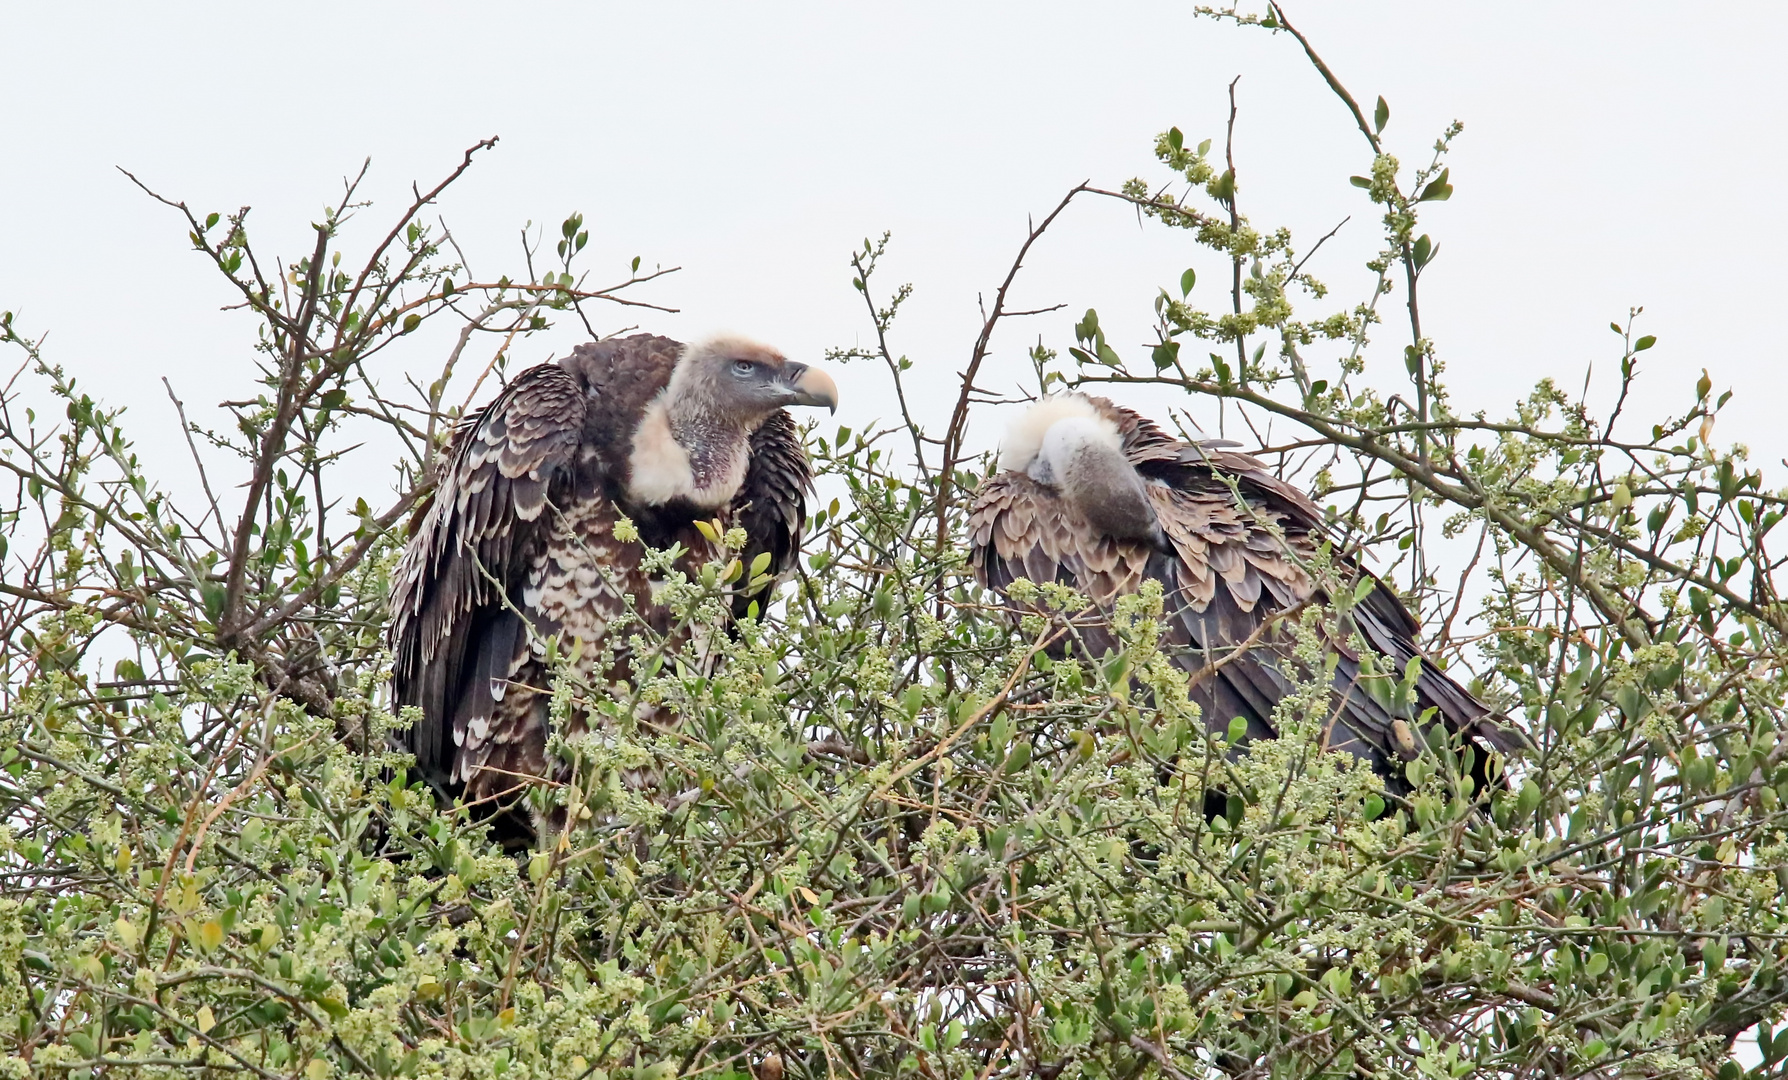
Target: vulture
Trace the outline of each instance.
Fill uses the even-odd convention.
[[[1066,583],[1091,600],[1094,608],[1073,621],[1082,653],[1098,658],[1117,644],[1108,621],[1116,599],[1155,579],[1164,591],[1162,646],[1192,679],[1191,697],[1212,732],[1225,732],[1239,716],[1250,739],[1273,738],[1275,705],[1292,690],[1301,670],[1291,655],[1291,637],[1270,620],[1328,596],[1308,568],[1324,539],[1321,512],[1311,499],[1226,442],[1181,442],[1138,414],[1102,398],[1066,392],[1034,403],[1011,425],[1001,446],[999,472],[979,486],[970,514],[971,563],[981,584],[1004,597],[1015,580]],[[1419,755],[1419,741],[1433,726],[1475,748],[1473,771],[1482,791],[1491,750],[1506,753],[1521,746],[1519,736],[1419,650],[1417,621],[1383,583],[1351,562],[1335,559],[1339,576],[1370,581],[1329,646],[1338,654],[1323,744],[1369,763],[1393,795],[1409,792],[1403,764]],[[1413,661],[1420,662],[1412,700],[1398,702],[1391,690]],[[1352,630],[1372,655],[1369,660],[1354,647]]]
[[[682,549],[673,569],[690,575],[719,554],[718,543],[697,522],[745,530],[744,566],[767,553],[769,583],[751,593],[742,582],[730,600],[734,619],[763,604],[797,557],[811,477],[799,433],[786,405],[837,407],[837,388],[830,376],[756,342],[725,335],[689,345],[643,334],[580,344],[567,358],[528,369],[457,425],[445,452],[430,506],[421,515],[397,566],[390,595],[394,701],[422,712],[403,737],[420,773],[444,799],[461,798],[493,821],[494,834],[508,846],[524,846],[563,820],[540,821],[524,808],[522,796],[537,781],[565,782],[571,770],[547,754],[552,679],[547,643],[555,637],[592,686],[635,679],[627,640],[641,631],[628,610],[675,649],[696,635],[658,600],[662,577],[642,562],[647,549]],[[565,734],[588,731],[588,717],[574,707]]]

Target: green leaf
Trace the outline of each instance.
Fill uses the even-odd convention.
[[[1099,322],[1097,313],[1095,309],[1089,308],[1081,320],[1074,325],[1074,332],[1077,340],[1084,342],[1091,342],[1099,332]]]
[[[1525,817],[1532,815],[1540,806],[1543,796],[1542,792],[1532,778],[1523,780],[1517,800],[1517,811],[1520,816]]]
[[[1382,133],[1388,122],[1390,111],[1388,104],[1381,94],[1377,99],[1374,115],[1375,133]]]
[[[1246,736],[1248,724],[1246,718],[1239,716],[1232,718],[1227,727],[1227,742],[1233,745],[1238,743]]]
[[[1194,269],[1188,268],[1182,274],[1180,278],[1180,285],[1183,298],[1189,295],[1195,284],[1196,280],[1196,273]]]
[[[1176,127],[1172,127],[1167,134],[1167,141],[1169,145],[1173,150],[1178,151],[1182,149],[1184,140],[1183,133]]]
[[[1651,703],[1638,686],[1629,683],[1618,687],[1614,692],[1615,703],[1625,717],[1630,721],[1637,721],[1642,719],[1652,711]]]
[[[1420,202],[1431,201],[1444,201],[1449,200],[1453,192],[1453,187],[1449,181],[1450,169],[1443,169],[1440,175],[1426,186],[1416,201]]]
[[[1770,1036],[1769,1026],[1767,1023],[1760,1025],[1758,1041],[1759,1050],[1763,1055],[1765,1064],[1773,1064],[1788,1056],[1788,1027],[1774,1034],[1773,1040]]]
[[[1363,576],[1354,586],[1353,603],[1357,605],[1365,600],[1372,592],[1377,582],[1370,576]]]
[[[1703,959],[1706,973],[1710,976],[1720,971],[1724,966],[1727,955],[1728,948],[1726,939],[1722,937],[1710,940],[1703,950]]]
[[[404,318],[402,326],[402,332],[407,333],[411,332],[419,326],[422,319],[420,314],[412,312]]]
[[[1169,341],[1155,345],[1151,353],[1151,358],[1158,371],[1173,367],[1177,361],[1180,343]]]
[[[1349,176],[1349,181],[1353,186],[1364,189],[1368,189],[1372,187],[1372,180],[1368,177],[1357,175]]]
[[[1654,346],[1657,340],[1656,335],[1645,335],[1635,341],[1633,347],[1633,352],[1638,352],[1647,350]]]
[[[1414,243],[1412,250],[1412,255],[1415,268],[1419,271],[1430,262],[1437,249],[1427,234],[1422,234]]]
[[[1222,204],[1227,205],[1233,204],[1235,193],[1235,178],[1233,170],[1227,169],[1212,181],[1208,190],[1210,195]]]

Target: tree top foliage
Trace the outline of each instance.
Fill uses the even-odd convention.
[[[1734,1037],[1755,1030],[1750,1076],[1782,1075],[1788,830],[1783,706],[1788,630],[1768,540],[1788,500],[1714,431],[1725,398],[1705,375],[1672,416],[1628,416],[1628,397],[1655,343],[1631,316],[1612,325],[1620,393],[1605,411],[1548,379],[1499,419],[1447,395],[1441,346],[1422,333],[1419,286],[1440,252],[1421,216],[1454,193],[1446,128],[1413,168],[1395,157],[1390,104],[1362,105],[1275,5],[1259,16],[1208,13],[1304,50],[1363,137],[1357,186],[1384,236],[1357,296],[1340,302],[1305,269],[1314,244],[1251,220],[1229,128],[1209,137],[1163,132],[1150,175],[1110,188],[1080,185],[1033,228],[990,302],[942,431],[914,423],[897,319],[911,288],[883,283],[884,236],[849,257],[875,344],[834,358],[884,366],[900,412],[872,430],[809,431],[823,492],[797,578],[711,680],[652,649],[629,686],[559,686],[613,719],[609,738],[564,746],[579,779],[555,793],[586,824],[520,861],[503,855],[462,812],[441,809],[392,748],[384,629],[388,576],[454,419],[521,365],[531,335],[568,318],[592,332],[664,271],[586,272],[581,214],[504,278],[473,278],[446,227],[423,219],[489,139],[379,230],[350,182],[296,259],[274,260],[251,244],[248,213],[203,213],[163,198],[257,326],[257,395],[181,421],[204,477],[203,501],[176,501],[145,471],[119,418],[6,314],[0,336],[23,360],[0,405],[0,1078],[234,1075],[261,1077],[957,1078],[1741,1076]],[[1262,455],[1331,507],[1333,546],[1379,569],[1422,615],[1432,649],[1527,732],[1533,750],[1505,763],[1506,787],[1475,791],[1446,746],[1423,747],[1400,802],[1348,758],[1319,752],[1327,684],[1308,685],[1279,708],[1280,740],[1234,747],[1222,718],[1199,717],[1158,647],[1158,592],[1121,602],[1122,653],[1090,661],[1050,659],[1048,619],[1013,626],[966,572],[960,529],[968,494],[993,465],[965,455],[965,435],[1021,263],[1059,215],[1090,199],[1119,199],[1198,244],[1201,261],[1153,297],[1158,341],[1142,352],[1113,345],[1088,310],[1071,345],[1032,351],[1037,388],[1152,385],[1168,403],[1297,434]],[[683,618],[712,620],[732,568],[723,560],[669,592]],[[380,507],[341,497],[388,447],[401,447],[396,494]],[[676,799],[644,799],[616,778],[647,759],[681,784]],[[432,381],[404,380],[416,361],[423,323],[452,327]],[[683,726],[665,735],[629,723],[639,699],[672,703]],[[1294,629],[1318,671],[1331,610],[1308,610]]]

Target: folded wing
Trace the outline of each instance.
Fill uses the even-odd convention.
[[[554,364],[524,371],[489,405],[464,419],[454,434],[434,497],[399,565],[392,588],[393,687],[397,704],[420,706],[424,715],[405,736],[424,778],[444,792],[453,779],[456,750],[470,731],[488,736],[507,679],[528,650],[523,586],[545,547],[551,527],[548,503],[561,503],[567,490],[587,408],[585,395],[573,376]]]
[[[1118,644],[1107,620],[1116,597],[1137,592],[1146,580],[1160,581],[1164,597],[1164,645],[1193,679],[1192,694],[1212,731],[1223,731],[1239,716],[1253,739],[1274,737],[1273,712],[1303,674],[1292,655],[1290,634],[1279,623],[1311,603],[1327,603],[1328,595],[1309,571],[1322,543],[1322,513],[1304,494],[1269,473],[1257,460],[1214,444],[1191,445],[1172,438],[1134,412],[1091,397],[1099,412],[1118,426],[1124,456],[1143,477],[1165,544],[1100,536],[1051,485],[1009,468],[983,484],[970,516],[971,560],[982,583],[1003,595],[1017,578],[1071,584],[1096,605],[1077,629],[1083,651],[1097,657]],[[1367,760],[1397,790],[1403,786],[1401,761],[1413,757],[1423,724],[1437,724],[1480,745],[1476,768],[1483,770],[1484,748],[1513,749],[1518,741],[1489,709],[1419,652],[1419,625],[1385,585],[1355,564],[1336,565],[1339,575],[1372,584],[1328,645],[1337,656],[1327,745]],[[1420,662],[1413,695],[1401,701],[1394,689],[1412,659]],[[1356,629],[1368,648],[1363,653],[1349,640]]]

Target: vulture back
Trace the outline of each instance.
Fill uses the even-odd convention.
[[[1108,621],[1116,598],[1137,592],[1148,579],[1161,583],[1164,599],[1162,646],[1193,679],[1192,696],[1212,732],[1226,732],[1233,717],[1244,718],[1250,739],[1272,738],[1274,706],[1295,688],[1300,670],[1291,655],[1291,636],[1274,621],[1329,596],[1309,570],[1323,541],[1322,512],[1305,494],[1269,473],[1257,460],[1219,443],[1190,444],[1172,437],[1138,414],[1101,398],[1084,397],[1093,414],[1116,429],[1118,451],[1143,482],[1159,539],[1119,538],[1093,527],[1046,466],[1026,468],[1023,456],[980,487],[970,516],[971,562],[981,583],[1003,596],[1017,579],[1068,584],[1093,600],[1095,611],[1075,623],[1083,650],[1095,658],[1119,645]],[[1485,783],[1489,749],[1508,752],[1521,744],[1500,718],[1420,652],[1417,621],[1381,581],[1351,562],[1337,561],[1337,571],[1372,582],[1330,646],[1339,658],[1333,677],[1334,703],[1323,741],[1370,764],[1395,794],[1408,791],[1402,763],[1416,757],[1423,724],[1434,724],[1476,745],[1474,772]],[[1415,659],[1420,661],[1413,700],[1399,704],[1386,691]],[[1371,653],[1370,668],[1389,678],[1369,679],[1348,631],[1356,629]]]

